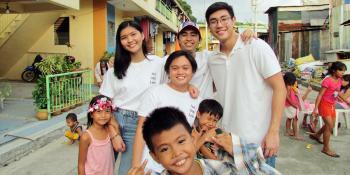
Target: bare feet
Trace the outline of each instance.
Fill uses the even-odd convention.
[[[301,136],[294,136],[290,138],[301,141],[305,141],[305,139]]]
[[[313,124],[309,124],[307,125],[310,132],[312,133],[316,133],[316,128]]]

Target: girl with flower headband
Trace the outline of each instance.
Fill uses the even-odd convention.
[[[90,103],[87,116],[88,120],[87,124],[88,128],[86,132],[85,131],[81,137],[79,147],[78,170],[79,175],[97,174],[112,175],[114,174],[114,153],[113,149],[118,152],[126,148],[118,130],[117,132],[109,123],[113,115],[114,107],[113,107],[111,99],[107,97],[102,95],[98,95],[93,98]]]

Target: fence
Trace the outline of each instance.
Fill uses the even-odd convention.
[[[48,119],[50,119],[52,114],[56,114],[62,111],[64,112],[69,110],[69,109],[81,104],[90,100],[91,96],[92,80],[92,70],[84,70],[82,71],[72,72],[59,74],[49,75],[46,76],[46,91],[47,103],[48,115],[49,113]]]

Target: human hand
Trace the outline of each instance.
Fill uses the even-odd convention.
[[[317,116],[318,113],[316,107],[315,107],[312,113],[312,116]]]
[[[127,174],[127,175],[150,175],[151,173],[151,171],[146,172],[146,174],[145,174],[144,170],[147,164],[147,160],[143,161],[142,165],[134,167],[131,167]]]
[[[309,85],[307,88],[307,92],[311,92],[313,90],[311,86]]]
[[[279,133],[275,131],[268,131],[268,132],[265,136],[262,142],[262,147],[264,154],[265,157],[270,157],[277,154],[279,147]]]
[[[251,29],[249,28],[247,29],[240,35],[242,39],[242,41],[246,44],[252,40],[253,39],[257,39],[257,34]]]
[[[111,139],[114,150],[118,152],[124,152],[126,150],[126,146],[121,136],[120,135],[119,133],[118,135],[117,135],[112,138]]]
[[[214,137],[211,139],[213,143],[215,143],[214,145],[221,147],[223,149],[231,155],[233,155],[233,147],[232,138],[230,134],[228,133],[222,133],[224,134],[219,134]],[[218,149],[217,147],[216,149]]]
[[[190,84],[189,89],[190,96],[194,99],[197,99],[199,95],[199,93],[200,93],[198,88]]]

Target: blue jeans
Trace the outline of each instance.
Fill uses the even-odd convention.
[[[126,146],[126,151],[120,154],[122,155],[120,163],[119,168],[118,174],[121,175],[127,174],[127,173],[131,166],[132,161],[133,147],[133,143],[135,135],[138,119],[138,117],[137,112],[133,111],[126,110],[118,108],[116,112],[114,114],[120,126],[121,134],[123,139]]]
[[[266,163],[272,167],[275,168],[276,161],[277,157],[278,156],[274,155],[270,157],[267,157],[266,159]]]

